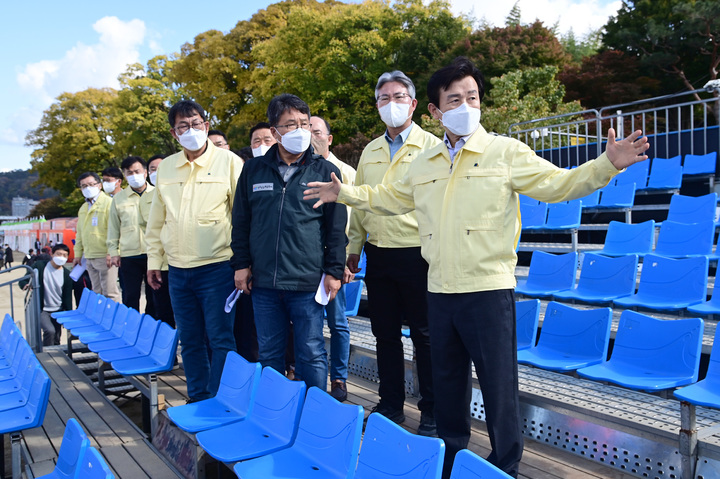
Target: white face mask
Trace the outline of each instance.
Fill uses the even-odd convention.
[[[144,186],[146,182],[145,175],[141,174],[135,174],[126,176],[126,180],[131,187],[136,189],[140,188]]]
[[[184,148],[190,151],[197,151],[201,149],[205,144],[207,140],[207,133],[204,129],[200,130],[196,130],[191,127],[183,134],[178,136],[178,140],[181,145]]]
[[[452,133],[459,136],[466,136],[474,132],[480,124],[481,112],[479,108],[469,107],[467,103],[464,103],[458,107],[452,110],[448,110],[444,113],[439,110],[443,115],[441,119],[442,125]]]
[[[91,199],[97,197],[100,192],[100,191],[99,187],[95,186],[89,186],[81,189],[81,191],[83,195],[86,199]]]
[[[379,112],[382,120],[388,127],[394,127],[396,128],[402,126],[410,117],[409,108],[410,110],[410,104],[404,103],[398,103],[391,101],[389,103],[379,108]]]
[[[103,189],[105,193],[110,194],[114,192],[116,188],[117,184],[117,181],[107,182],[103,181]]]
[[[297,128],[297,129],[289,132],[282,136],[281,137],[281,143],[285,149],[291,154],[299,154],[304,152],[309,148],[311,140],[311,132],[302,128]]]
[[[149,181],[152,185],[156,185],[157,177],[157,170],[152,172],[149,175]]]
[[[66,257],[58,256],[53,256],[52,259],[53,263],[54,263],[58,266],[62,266],[67,262],[67,258]]]
[[[254,148],[252,148],[253,157],[255,157],[264,156],[270,148],[271,147],[264,144],[262,144],[258,147]]]

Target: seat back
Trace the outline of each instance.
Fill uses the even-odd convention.
[[[122,337],[122,336],[127,324],[128,315],[131,309],[121,303],[118,303],[115,314],[112,326],[110,331],[118,338]],[[139,312],[138,314],[138,320],[139,318]]]
[[[138,338],[143,317],[138,311],[132,308],[128,308],[128,312],[125,321],[121,337],[124,341],[131,345],[135,344]],[[155,321],[153,318],[149,317],[151,320]]]
[[[556,255],[536,250],[532,254],[530,267],[527,280],[527,287],[537,290],[555,291],[569,289],[574,286],[577,266],[577,253],[573,252],[569,253]]]
[[[397,478],[430,479],[440,478],[443,464],[445,446],[443,441],[438,438],[424,437],[412,434],[378,413],[372,413],[368,419],[363,438],[362,445],[355,474],[355,479],[384,479]]]
[[[17,351],[13,358],[10,368],[5,369],[0,372],[0,381],[16,378],[19,379],[24,373],[26,368],[33,364],[39,364],[32,350],[24,339],[19,343]],[[27,347],[21,346],[22,342],[25,342]]]
[[[60,474],[65,477],[86,477],[81,475],[77,475],[78,468],[85,454],[86,449],[90,446],[90,442],[86,434],[78,422],[75,418],[70,418],[66,425],[61,444],[55,469],[55,472]]]
[[[626,170],[616,176],[614,181],[616,185],[625,185],[635,183],[637,189],[642,189],[646,187],[648,181],[650,162],[648,161],[642,161],[634,164],[626,168]]]
[[[577,288],[577,292],[582,294],[601,295],[619,297],[630,295],[635,292],[638,261],[638,256],[634,254],[617,257],[609,257],[598,254],[586,253],[584,257]]]
[[[580,198],[581,203],[583,208],[594,207],[598,205],[600,198],[600,192],[601,191],[597,190],[592,193],[584,197]]]
[[[697,155],[689,154],[685,156],[683,167],[683,175],[714,175],[716,171],[717,152],[713,151],[703,155]]]
[[[640,369],[647,371],[654,371],[663,376],[682,376],[692,377],[691,382],[697,382],[704,326],[703,320],[699,318],[689,318],[665,320],[655,318],[626,309],[621,315],[610,360],[616,368],[628,371]]]
[[[717,192],[698,197],[693,197],[681,195],[672,195],[668,212],[667,220],[682,223],[695,223],[705,221],[715,221],[717,202]]]
[[[151,350],[150,355],[157,368],[156,372],[168,371],[172,369],[177,354],[178,338],[178,330],[166,323],[158,321],[157,331]]]
[[[10,332],[14,326],[14,321],[12,317],[8,314],[6,314],[0,327],[0,348],[1,350],[6,340],[9,336]]]
[[[714,384],[717,391],[720,391],[720,328],[716,328],[712,349],[710,354],[707,372],[705,378],[705,382]]]
[[[526,349],[535,345],[539,321],[540,305],[540,300],[532,299],[533,300],[516,301],[515,306],[516,306],[517,340],[517,350]]]
[[[119,304],[118,302],[108,300],[104,307],[102,317],[100,322],[100,326],[105,330],[111,330],[113,323]]]
[[[216,399],[224,404],[232,410],[237,411],[240,416],[245,417],[251,413],[259,386],[262,372],[262,368],[260,363],[250,363],[234,351],[230,351],[227,355],[221,377]]]
[[[360,259],[358,263],[358,268],[361,270],[357,273],[355,273],[355,279],[357,280],[362,279],[365,277],[366,273],[367,262],[367,258],[364,250],[363,250],[360,255]]]
[[[135,342],[134,348],[140,353],[141,356],[145,356],[149,355],[153,349],[153,345],[156,339],[159,327],[161,322],[155,319],[151,316],[147,314],[143,314],[136,342]]]
[[[87,310],[88,305],[91,303],[90,299],[93,299],[98,295],[91,290],[87,288],[83,288],[82,294],[76,310],[84,314]]]
[[[363,420],[363,407],[356,405],[346,405],[337,401],[324,391],[316,387],[311,387],[306,396],[295,441],[292,447],[303,456],[313,458],[322,469],[333,470],[338,477],[352,477],[348,473],[355,470],[362,432]]]
[[[534,205],[526,203],[521,203],[519,206],[520,210],[521,224],[523,229],[539,228],[544,226],[546,222],[548,209],[548,203],[540,202]]]
[[[553,301],[548,304],[538,342],[537,348],[574,357],[596,358],[598,363],[606,360],[611,330],[612,318],[612,310],[608,308],[603,308],[584,310],[577,309]]]
[[[258,387],[253,408],[253,412],[249,419],[273,431],[275,435],[286,440],[290,444],[295,438],[300,417],[305,399],[306,386],[303,381],[291,381],[270,367],[262,369],[261,377]]]
[[[683,257],[689,255],[708,255],[712,253],[713,242],[715,230],[715,222],[707,220],[696,223],[678,223],[674,221],[664,221],[661,226],[658,236],[657,243],[654,254],[675,257]]]
[[[4,358],[8,365],[12,364],[15,357],[18,346],[21,340],[24,340],[19,329],[15,325],[10,331],[6,340],[2,346],[3,346],[2,352],[4,355]],[[3,357],[1,354],[0,357]]]
[[[476,454],[467,449],[463,449],[456,454],[450,477],[450,479],[509,479],[512,477],[507,474]]]
[[[601,192],[600,201],[598,206],[606,208],[629,208],[633,206],[636,187],[635,182],[632,183],[617,185],[610,184],[600,190]]]
[[[19,381],[18,390],[21,394],[23,400],[18,400],[17,407],[24,405],[24,401],[26,402],[29,398],[37,371],[41,368],[39,362],[33,356],[27,360],[25,364],[22,365],[20,370],[18,370],[18,374],[17,381]]]
[[[89,446],[86,450],[84,455],[81,460],[78,476],[76,477],[86,479],[111,479],[115,477],[112,473],[110,467],[96,448]]]
[[[612,220],[609,224],[602,253],[609,255],[619,255],[634,254],[643,255],[652,252],[655,234],[655,220],[650,220],[642,223],[631,224]]]
[[[676,259],[650,254],[645,257],[638,289],[638,295],[645,301],[651,301],[655,299],[662,301],[672,300],[678,302],[700,302],[705,300],[707,295],[708,257],[695,257],[683,259]]]
[[[362,279],[345,284],[341,287],[345,288],[346,305],[345,316],[357,316],[361,300],[363,285]]]
[[[49,398],[51,382],[45,370],[40,366],[36,372],[26,406],[26,410],[30,416],[28,420],[32,421],[24,427],[29,428],[36,427],[43,422]]]
[[[647,187],[651,189],[676,189],[680,188],[682,181],[682,175],[681,156],[679,155],[669,159],[659,158],[653,158]]]
[[[84,315],[84,319],[88,319],[93,321],[95,323],[100,323],[104,312],[105,306],[108,302],[114,302],[114,301],[104,296],[100,295],[96,295],[96,296],[92,302],[92,306],[88,308],[88,312]]]
[[[580,226],[582,210],[582,204],[580,200],[574,200],[570,201],[550,204],[548,206],[548,213],[544,229],[575,229]]]

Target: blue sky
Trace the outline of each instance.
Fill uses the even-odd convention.
[[[80,91],[89,87],[117,87],[116,79],[128,63],[138,62],[144,64],[154,55],[178,53],[183,43],[191,42],[197,34],[212,29],[228,32],[239,21],[249,19],[256,11],[276,2],[268,0],[217,0],[205,3],[180,0],[125,0],[118,2],[40,0],[34,3],[8,2],[3,7],[3,27],[0,32],[3,47],[0,80],[0,119],[4,127],[0,129],[0,171],[29,168],[31,149],[24,146],[25,134],[38,126],[43,113],[60,93]],[[579,35],[603,25],[620,7],[620,0],[519,0],[524,23],[539,18],[549,25],[559,22],[560,30],[566,31],[571,28]],[[502,25],[516,0],[451,0],[451,8],[455,14],[466,13],[477,19],[483,18],[494,25]]]

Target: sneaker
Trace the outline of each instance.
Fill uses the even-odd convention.
[[[347,389],[345,381],[339,379],[332,381],[330,395],[334,398],[339,402],[344,402],[347,398]]]
[[[437,437],[437,431],[435,418],[433,413],[429,411],[421,411],[421,416],[419,426],[417,432],[418,435],[430,437]]]
[[[388,419],[392,421],[397,424],[401,424],[405,421],[405,417],[404,413],[402,409],[394,409],[382,404],[383,403],[379,403],[371,409],[371,413],[380,413]]]

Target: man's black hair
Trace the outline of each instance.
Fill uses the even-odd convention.
[[[147,164],[157,159],[164,159],[166,156],[167,155],[157,154],[155,155],[154,155],[148,159]]]
[[[122,170],[126,170],[136,163],[140,163],[144,169],[147,169],[147,165],[145,161],[141,157],[137,156],[129,156],[123,160],[121,164],[121,168]]]
[[[77,181],[77,185],[79,186],[81,181],[85,179],[85,178],[92,177],[95,179],[98,184],[102,182],[101,181],[100,177],[97,173],[93,172],[84,172],[78,177]]]
[[[226,135],[220,130],[215,129],[211,129],[208,133],[208,136],[215,135],[221,136],[226,142],[228,141]]]
[[[485,80],[481,71],[466,57],[461,56],[454,59],[451,64],[436,71],[431,77],[427,85],[427,95],[429,102],[438,107],[440,100],[440,90],[447,90],[452,83],[465,77],[470,76],[474,78],[478,85],[479,100],[482,101],[485,93]]]
[[[56,251],[61,250],[62,250],[70,254],[70,250],[68,246],[62,243],[58,243],[52,247],[52,251],[53,255]]]
[[[269,103],[267,111],[267,115],[269,122],[272,126],[277,127],[281,115],[285,112],[292,109],[296,110],[303,114],[307,114],[308,121],[311,115],[309,107],[305,102],[295,95],[285,93],[275,96]]]
[[[237,151],[236,153],[239,157],[245,161],[247,161],[253,158],[252,148],[248,146],[246,146]]]
[[[106,167],[102,172],[102,176],[107,176],[118,179],[122,180],[123,176],[122,172],[119,168],[115,167]]]
[[[172,106],[168,113],[168,120],[171,128],[175,128],[175,121],[178,116],[188,118],[197,114],[201,117],[203,121],[206,121],[206,116],[205,111],[197,102],[190,100],[181,100]]]
[[[252,136],[255,131],[261,129],[270,129],[271,127],[270,123],[264,122],[260,122],[253,126],[250,130],[249,137],[252,141]]]

